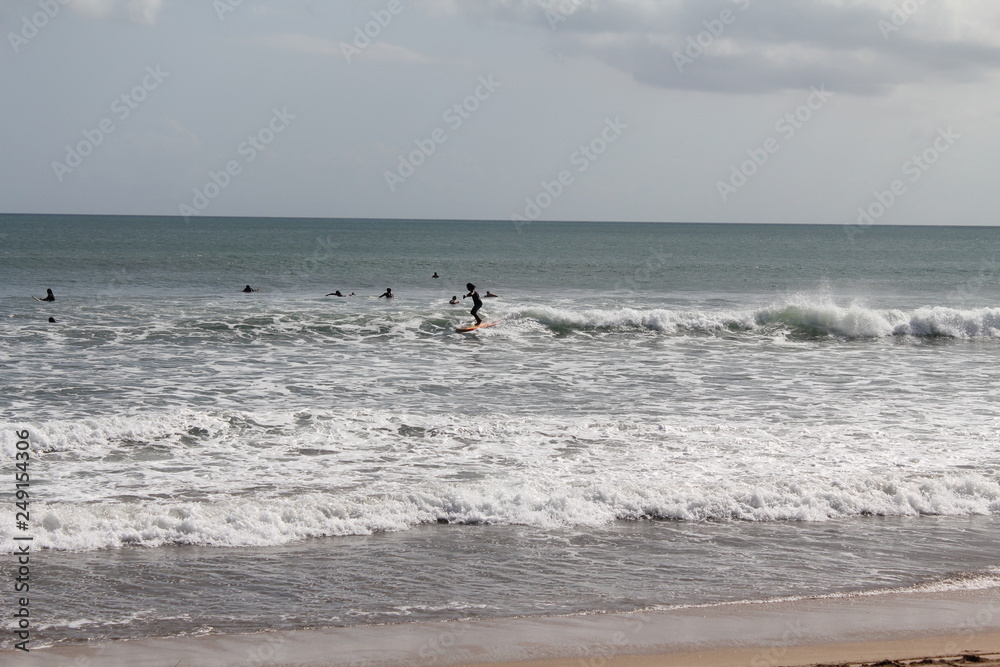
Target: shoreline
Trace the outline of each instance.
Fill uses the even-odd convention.
[[[333,667],[481,667],[514,664],[526,667],[648,667],[663,665],[778,667],[830,664],[863,664],[885,660],[956,659],[969,653],[991,660],[1000,654],[1000,597],[996,588],[965,591],[927,592],[894,592],[878,595],[737,604],[621,614],[514,618],[346,627],[239,635],[197,636],[49,647],[18,656],[18,664],[55,666],[88,664],[145,666],[162,665],[323,665]]]

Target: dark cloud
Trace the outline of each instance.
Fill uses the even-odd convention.
[[[813,0],[686,0],[602,2],[598,0],[442,0],[438,5],[482,21],[535,26],[549,34],[553,51],[563,56],[596,58],[628,73],[641,83],[667,88],[741,94],[753,94],[825,84],[830,90],[859,95],[882,94],[897,86],[918,83],[977,80],[1000,65],[1000,47],[957,40],[933,24],[944,14],[963,11],[911,1],[915,10],[911,15],[897,15],[893,23],[892,7],[883,2],[836,3]],[[996,20],[985,15],[980,23],[1000,33]]]

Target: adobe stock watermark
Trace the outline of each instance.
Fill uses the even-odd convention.
[[[901,179],[894,179],[885,190],[874,190],[873,199],[868,205],[857,207],[858,216],[855,223],[846,226],[846,233],[851,241],[857,235],[866,230],[885,215],[892,206],[907,193],[907,183]],[[941,157],[944,153],[948,152],[960,137],[950,126],[945,129],[939,129],[936,137],[930,145],[920,153],[915,153],[901,165],[902,176],[908,176],[909,183],[917,183]]]
[[[674,51],[673,59],[679,72],[683,73],[686,66],[693,64],[725,31],[727,27],[735,22],[738,15],[732,10],[727,8],[721,11],[718,17],[703,21],[706,30],[687,37],[687,45],[683,51]],[[738,11],[744,11],[750,6],[750,0],[737,0]]]
[[[398,155],[398,166],[394,171],[386,170],[383,175],[389,189],[392,193],[409,178],[437,152],[438,147],[446,142],[450,135],[444,128],[436,127],[426,138],[413,140],[416,148],[408,153]],[[502,82],[495,81],[492,74],[485,77],[480,76],[478,80],[479,84],[472,93],[460,102],[454,104],[444,111],[441,118],[448,126],[451,132],[457,131],[480,107],[482,103],[490,99],[501,86]]]
[[[209,178],[202,186],[194,188],[190,204],[180,203],[178,208],[186,223],[190,221],[190,217],[200,215],[226,189],[230,186],[234,178],[242,173],[244,166],[251,163],[283,132],[288,128],[290,121],[295,119],[296,115],[290,114],[285,106],[280,110],[274,108],[270,119],[260,130],[250,135],[238,145],[235,151],[244,160],[230,159],[219,172],[209,171]]]
[[[762,649],[751,658],[750,663],[751,667],[775,667],[783,662],[789,648],[800,643],[806,635],[805,629],[801,621],[790,621],[785,623],[785,630],[779,641],[773,643],[768,647]]]
[[[247,657],[250,665],[274,665],[282,649],[285,648],[288,642],[284,634],[278,633],[263,633],[265,634],[254,636],[250,635],[247,648]]]
[[[1000,603],[993,601],[978,610],[975,614],[971,614],[958,623],[954,629],[957,633],[957,638],[964,642],[975,640],[977,636],[984,632],[989,633],[995,629],[998,615],[1000,615]],[[944,647],[946,653],[954,654],[963,649],[962,645],[952,639]]]
[[[521,232],[523,226],[538,219],[575,181],[574,172],[568,168],[560,171],[552,181],[543,180],[540,184],[542,190],[533,197],[525,197],[525,206],[522,213],[513,213],[510,217],[517,231]],[[570,156],[569,161],[579,175],[586,172],[595,161],[608,150],[609,146],[617,141],[628,126],[621,119],[619,115],[612,119],[606,119],[604,126],[598,135],[589,142],[580,145]]]
[[[325,239],[317,236],[316,247],[311,256],[303,257],[290,272],[291,276],[296,279],[301,279],[313,274],[323,267],[329,266],[331,261],[335,260],[337,253],[341,248],[341,243],[334,241],[334,235],[328,234]]]
[[[437,634],[437,636],[426,639],[422,645],[417,651],[417,655],[423,660],[438,659],[446,658],[466,633],[467,633],[474,627],[468,623],[458,623],[453,625],[448,625],[449,629],[443,631]]]
[[[227,14],[234,12],[239,7],[243,4],[243,0],[213,0],[213,6],[220,22],[225,20]]]
[[[673,253],[664,252],[664,248],[661,243],[659,246],[652,250],[650,256],[646,259],[644,263],[637,265],[633,271],[631,276],[616,282],[614,288],[616,290],[624,290],[628,292],[636,292],[640,283],[647,283],[651,281],[654,271],[660,271],[667,265],[669,260],[673,257]]]
[[[392,22],[395,16],[399,15],[405,8],[400,0],[389,0],[384,9],[370,11],[373,20],[367,22],[362,26],[357,26],[354,31],[354,38],[351,43],[341,42],[340,49],[349,64],[353,57],[360,55],[380,37],[382,33]]]
[[[60,183],[77,168],[82,165],[84,160],[93,153],[116,128],[115,121],[110,117],[103,117],[95,127],[82,130],[83,139],[74,144],[67,144],[65,148],[66,154],[64,162],[53,161],[51,166]],[[148,97],[151,92],[157,89],[170,74],[161,70],[159,65],[146,67],[146,73],[141,82],[125,93],[115,98],[110,105],[110,111],[119,122],[124,122]]]
[[[950,300],[957,300],[964,304],[974,298],[982,298],[985,292],[989,299],[996,290],[995,286],[1000,284],[1000,263],[995,255],[989,259],[981,260],[976,276],[957,287],[950,295]]]
[[[884,19],[879,19],[876,24],[882,35],[884,41],[888,41],[892,34],[899,31],[910,19],[914,15],[926,4],[927,0],[906,0],[894,6],[888,21]]]
[[[587,658],[580,657],[578,663],[580,667],[607,667],[615,657],[619,656],[624,650],[634,643],[634,636],[642,632],[651,619],[648,615],[641,613],[633,613],[625,616],[622,620],[628,621],[627,626],[622,630],[616,630],[602,643],[590,648]]]
[[[725,181],[717,181],[716,186],[723,202],[727,202],[730,196],[739,191],[781,148],[783,140],[787,142],[813,118],[816,112],[824,106],[834,94],[825,90],[825,84],[818,87],[812,85],[810,94],[802,105],[787,113],[776,121],[774,128],[781,138],[769,137],[758,147],[747,149],[748,158],[740,163],[731,165],[729,178]]]
[[[22,17],[20,30],[16,32],[8,32],[8,39],[15,54],[19,53],[21,48],[26,45],[59,14],[62,7],[67,5],[73,0],[38,0],[37,4],[40,10],[30,15]]]
[[[545,15],[551,30],[556,31],[559,24],[565,22],[577,12],[588,0],[550,0],[545,7]]]

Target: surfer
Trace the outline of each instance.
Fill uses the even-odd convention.
[[[385,292],[386,293],[380,294],[378,298],[382,298],[384,297],[388,299],[390,299],[394,298],[391,288],[387,288]]]
[[[450,305],[456,305],[460,303],[460,302],[457,297],[457,295],[453,295],[452,299],[449,302]]]
[[[434,275],[433,273],[432,278],[436,279],[440,277],[439,276],[436,271],[435,273],[434,271]]]
[[[46,296],[44,298],[32,297],[38,301],[51,302],[55,301],[54,293],[51,288],[48,288]]]
[[[471,314],[475,319],[477,325],[482,324],[482,320],[477,314],[483,304],[479,295],[475,287],[472,283],[467,283],[466,287],[468,288],[469,293],[462,297],[463,299],[472,296],[474,305],[471,310]]]
[[[257,292],[260,290],[258,289],[253,289],[249,284],[245,286],[245,287],[242,291],[242,292],[247,293]]]
[[[330,296],[345,297],[348,295],[344,295],[338,290],[333,293],[326,294],[325,296]]]

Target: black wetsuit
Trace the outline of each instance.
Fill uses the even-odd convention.
[[[472,291],[471,295],[473,299],[474,305],[471,311],[472,316],[477,318],[477,313],[480,309],[482,307],[483,303],[477,291]]]

